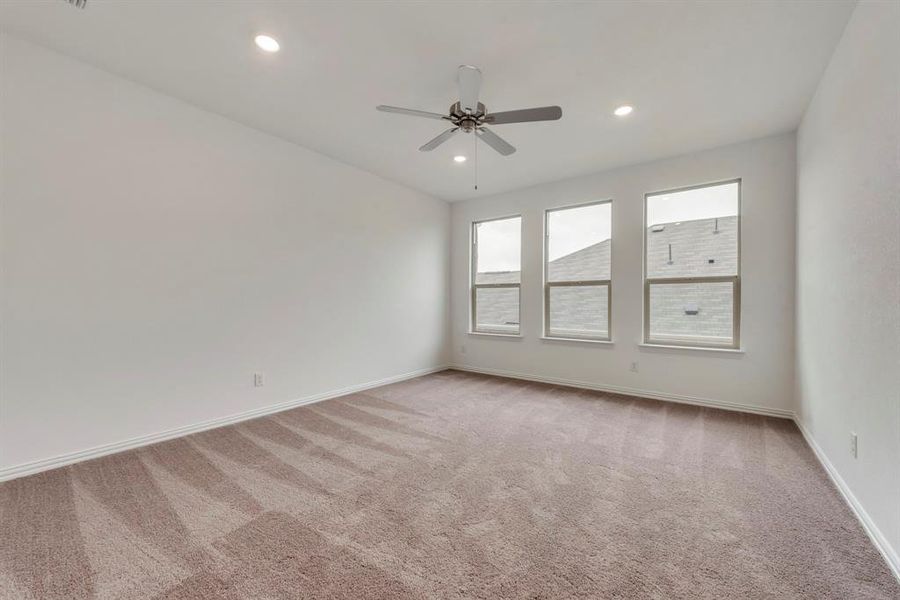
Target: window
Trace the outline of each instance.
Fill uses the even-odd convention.
[[[544,336],[549,337],[602,340],[610,340],[611,272],[611,202],[606,201],[579,206],[548,210],[545,214],[545,235]]]
[[[481,333],[518,335],[520,330],[521,236],[522,216],[505,218],[473,223],[472,242],[471,331]]]
[[[690,346],[739,348],[740,326],[740,180],[646,195],[644,312],[644,343]]]

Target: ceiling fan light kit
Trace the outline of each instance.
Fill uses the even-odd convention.
[[[449,122],[452,126],[420,147],[420,151],[427,152],[433,150],[459,133],[474,133],[476,137],[503,156],[508,156],[514,153],[517,149],[485,126],[503,124],[558,120],[563,115],[560,106],[549,106],[493,113],[489,113],[484,104],[479,101],[482,73],[477,67],[463,65],[458,68],[458,84],[459,100],[451,105],[446,115],[438,113],[381,105],[375,108],[380,111],[427,118]]]

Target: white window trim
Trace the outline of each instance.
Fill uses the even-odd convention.
[[[521,213],[492,218],[475,220],[470,223],[469,233],[470,237],[469,249],[470,253],[469,267],[470,271],[469,282],[470,287],[469,300],[469,334],[511,338],[522,337],[522,298],[521,285],[523,273],[524,245],[524,219]],[[476,232],[478,224],[511,219],[520,218],[520,258],[519,283],[481,284],[476,284],[477,268],[477,236]],[[477,288],[517,288],[519,293],[518,312],[518,330],[509,332],[498,330],[479,330],[476,325],[476,293]]]
[[[695,352],[708,352],[734,354],[744,354],[746,350],[742,348],[720,347],[696,346],[672,345],[657,343],[648,344],[639,342],[638,347],[656,350],[673,350]]]
[[[478,336],[495,337],[502,338],[521,339],[523,336],[520,334],[493,333],[487,332],[477,332],[469,331],[466,335],[474,336]]]
[[[615,344],[612,340],[585,338],[577,338],[553,336],[551,337],[541,336],[541,341],[583,344],[595,344],[611,346]]]
[[[724,180],[677,188],[644,193],[642,229],[643,233],[643,278],[644,282],[643,303],[643,342],[639,345],[665,348],[721,350],[731,350],[740,351],[741,299],[741,240],[742,218],[742,191],[743,187],[741,178]],[[733,276],[711,276],[648,278],[647,273],[648,228],[647,221],[647,203],[648,197],[722,185],[738,183],[737,248],[737,273]],[[686,338],[674,336],[666,338],[650,338],[650,286],[680,283],[703,283],[724,282],[732,282],[733,298],[732,313],[733,317],[732,342],[724,344],[693,342]]]
[[[612,198],[544,209],[543,230],[543,332],[542,339],[550,340],[594,342],[612,342],[612,245],[613,213]],[[552,212],[597,205],[610,204],[610,278],[603,280],[589,280],[558,282],[549,282],[549,217]],[[607,331],[605,336],[585,335],[556,335],[550,333],[550,292],[552,287],[578,287],[599,286],[607,285]]]

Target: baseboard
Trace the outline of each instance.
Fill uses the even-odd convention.
[[[788,419],[793,419],[794,415],[793,411],[723,401],[705,398],[673,394],[655,391],[573,380],[542,376],[456,364],[452,364],[449,368],[458,370],[524,380],[599,391],[659,400],[755,414]]]
[[[900,556],[869,516],[866,511],[811,434],[795,414],[794,420],[804,437],[807,443],[855,516],[874,545],[884,558],[896,578],[900,581]]]
[[[163,441],[255,418],[373,388],[418,377],[448,369],[445,365],[423,369],[395,376],[309,396],[198,423],[103,445],[88,449],[0,469],[0,482],[21,477],[83,461],[152,444]]]

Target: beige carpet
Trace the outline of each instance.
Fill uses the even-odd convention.
[[[0,598],[56,598],[315,599],[334,598],[685,598],[870,599],[900,598],[900,588],[831,484],[794,425],[788,421],[448,371],[374,390],[0,484]]]

